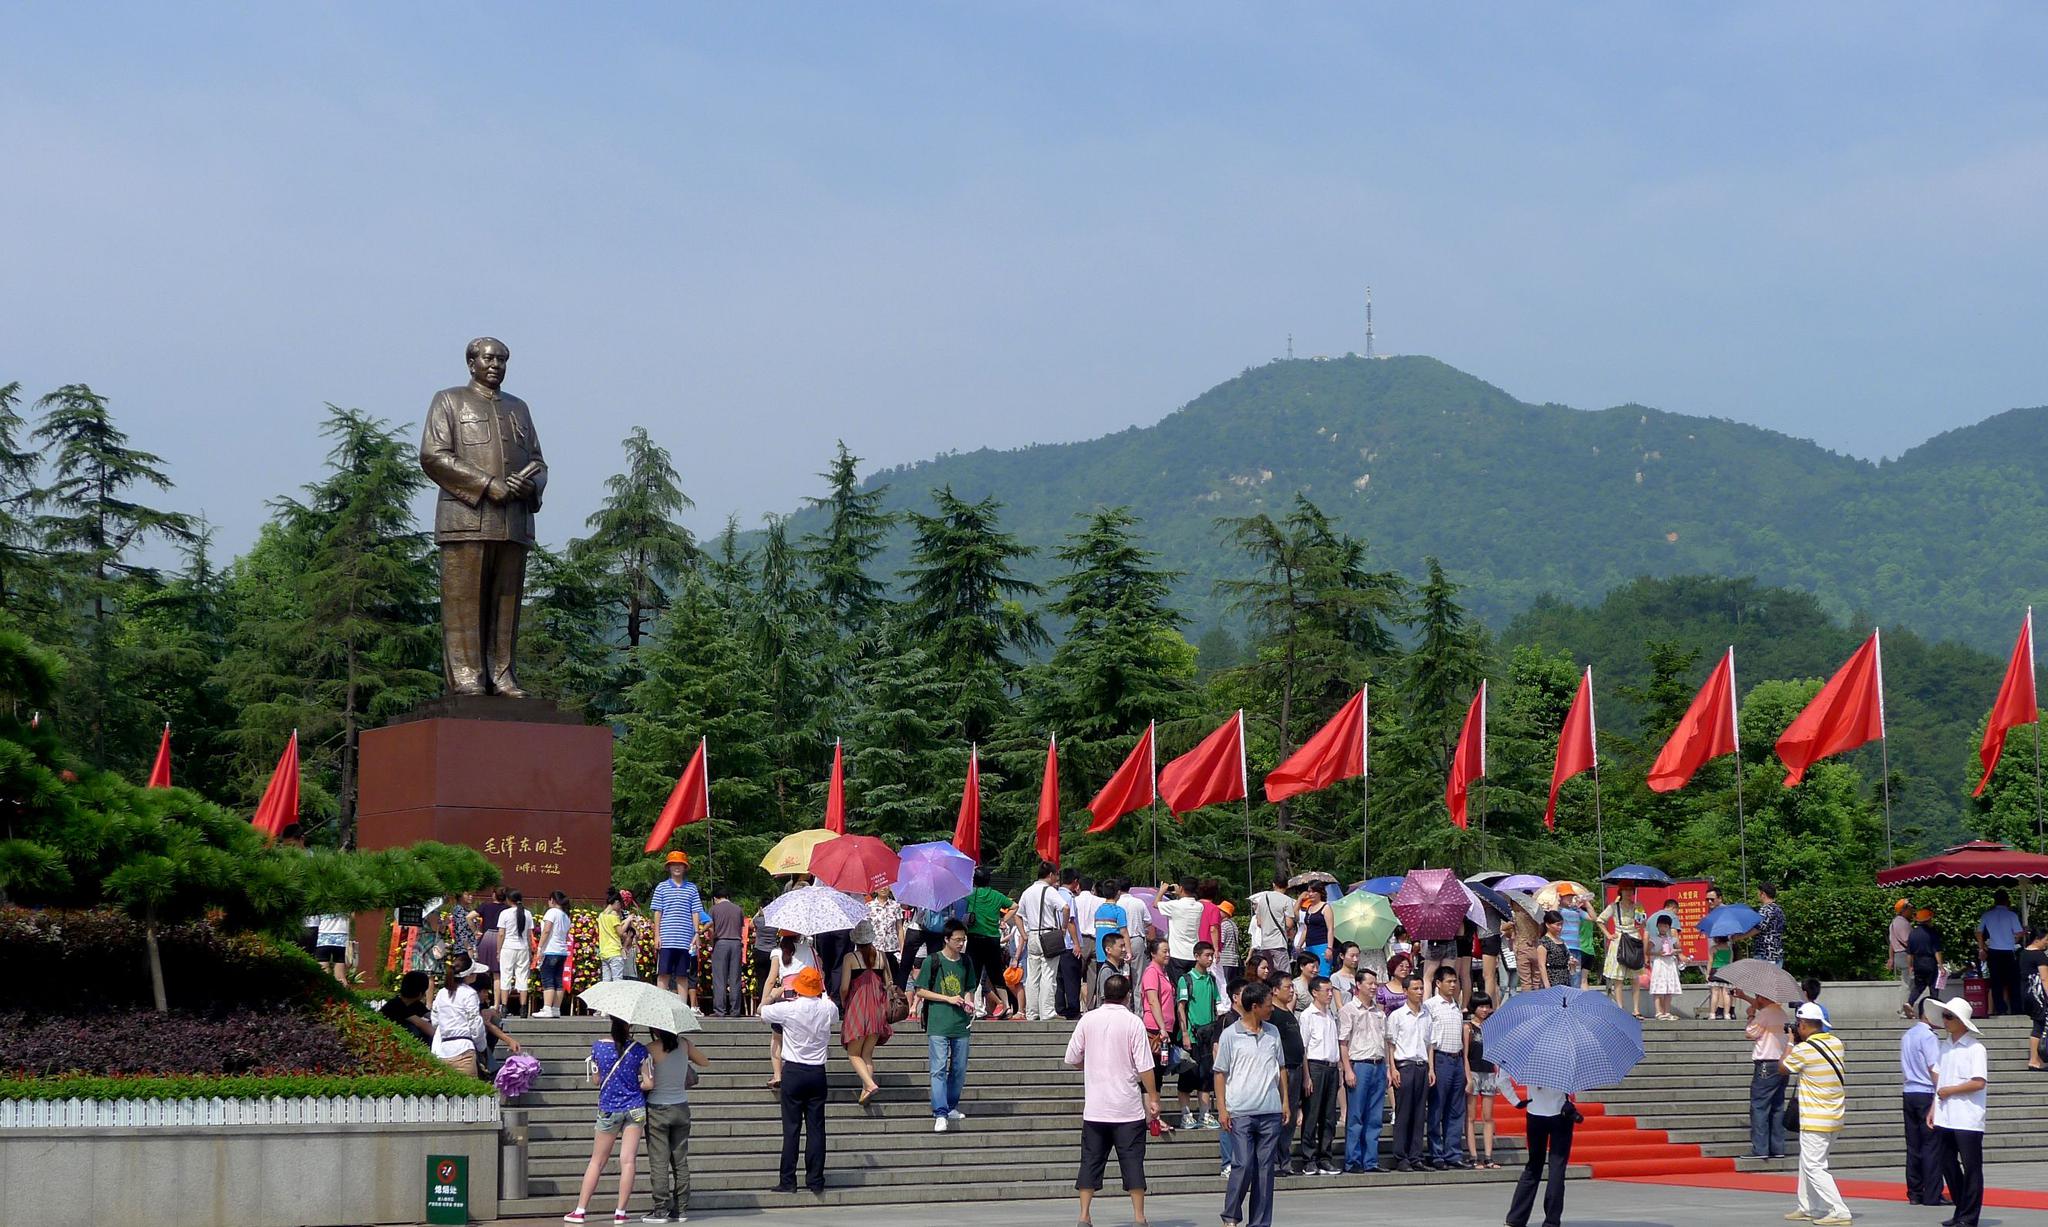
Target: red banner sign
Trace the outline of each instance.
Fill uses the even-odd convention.
[[[1679,936],[1682,964],[1707,965],[1710,955],[1710,942],[1696,927],[1708,910],[1705,899],[1713,884],[1705,880],[1677,881],[1669,887],[1642,885],[1636,891],[1638,904],[1653,918],[1660,911],[1668,908],[1677,915],[1675,927]],[[1610,904],[1617,897],[1617,887],[1608,884],[1605,888],[1605,897]],[[1654,937],[1654,922],[1650,932]]]

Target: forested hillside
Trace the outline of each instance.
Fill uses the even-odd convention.
[[[1584,602],[1640,576],[1743,575],[1812,592],[1829,613],[1932,629],[1994,652],[2008,642],[2022,605],[2048,590],[2048,498],[2042,484],[2048,409],[2015,410],[1935,439],[1892,462],[1876,466],[1767,429],[1630,405],[1589,412],[1558,405],[1531,405],[1429,357],[1275,361],[1217,386],[1156,424],[1084,442],[950,455],[872,476],[869,488],[887,484],[886,508],[910,508],[942,485],[969,499],[997,498],[1009,529],[1028,545],[1055,543],[1080,511],[1125,503],[1147,524],[1147,543],[1181,576],[1173,599],[1199,630],[1222,618],[1212,585],[1231,571],[1212,521],[1283,507],[1300,490],[1366,540],[1381,563],[1412,573],[1432,554],[1466,584],[1475,612],[1498,626],[1546,593]],[[809,531],[816,512],[798,513],[791,530]],[[1050,573],[1043,557],[1023,568],[1034,579]],[[900,539],[882,559],[890,567],[902,558]]]

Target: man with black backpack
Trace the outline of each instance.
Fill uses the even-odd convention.
[[[1223,998],[1222,989],[1213,972],[1215,950],[1209,942],[1197,943],[1195,966],[1180,977],[1175,986],[1182,1045],[1187,1053],[1179,1084],[1182,1113],[1181,1129],[1221,1128],[1210,1099],[1213,1082],[1213,1054]]]

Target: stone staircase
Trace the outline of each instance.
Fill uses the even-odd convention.
[[[691,1038],[712,1062],[692,1094],[691,1207],[699,1210],[902,1204],[943,1197],[952,1201],[1070,1198],[1077,1164],[1081,1076],[1062,1064],[1069,1023],[986,1022],[977,1024],[963,1109],[969,1117],[943,1136],[932,1132],[923,1031],[912,1021],[875,1055],[881,1092],[865,1109],[855,1102],[859,1083],[835,1043],[829,1065],[827,1188],[823,1196],[771,1194],[780,1155],[780,1107],[767,1081],[767,1028],[757,1020],[710,1020]],[[1790,1164],[1737,1160],[1747,1152],[1748,1044],[1729,1023],[1651,1023],[1644,1025],[1648,1058],[1622,1087],[1585,1096],[1588,1119],[1575,1139],[1573,1174],[1620,1176],[1791,1168]],[[590,1152],[595,1096],[582,1067],[592,1041],[604,1036],[602,1019],[516,1021],[510,1030],[544,1066],[535,1088],[515,1106],[527,1110],[531,1137],[528,1196],[501,1203],[503,1217],[557,1215],[571,1208]],[[1898,1025],[1845,1022],[1852,1093],[1849,1128],[1835,1146],[1837,1166],[1894,1164],[1899,1152]],[[1154,1193],[1221,1193],[1217,1132],[1196,1129],[1154,1140],[1148,1149],[1147,1180]],[[2023,1120],[2048,1111],[2048,1077],[2024,1071],[2024,1030],[2000,1019],[1986,1026],[1993,1057],[1993,1119]],[[1499,1171],[1396,1174],[1311,1178],[1317,1188],[1511,1180],[1522,1157],[1519,1114],[1500,1113]],[[2018,1157],[2024,1134],[2014,1129],[1987,1138],[1987,1159]],[[636,1177],[635,1218],[649,1204],[644,1143]],[[592,1206],[609,1209],[617,1186],[615,1159]],[[1112,1162],[1106,1193],[1118,1192]],[[1168,1094],[1169,1121],[1179,1119]]]

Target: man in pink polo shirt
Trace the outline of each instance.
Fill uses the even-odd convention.
[[[1131,1197],[1135,1221],[1144,1223],[1145,1174],[1144,1165],[1148,1122],[1160,1116],[1151,1045],[1143,1022],[1127,1006],[1132,987],[1127,977],[1115,973],[1103,981],[1101,1002],[1078,1022],[1065,1053],[1065,1064],[1084,1070],[1084,1097],[1082,1155],[1077,1185],[1080,1223],[1088,1223],[1093,1195],[1100,1190],[1109,1151],[1114,1148],[1118,1158],[1124,1189]]]

